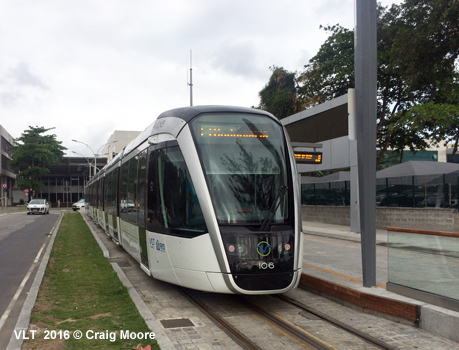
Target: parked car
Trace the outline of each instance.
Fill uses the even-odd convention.
[[[121,212],[134,212],[136,211],[135,204],[133,200],[121,200]]]
[[[72,207],[73,211],[75,211],[80,210],[80,209],[85,207],[85,201],[84,199],[80,199],[78,202],[74,203],[73,203]]]
[[[49,202],[45,199],[31,199],[27,206],[27,215],[31,214],[40,213],[44,215],[49,213]]]

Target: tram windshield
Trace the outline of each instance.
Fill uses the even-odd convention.
[[[260,115],[240,114],[234,114],[202,115],[192,121],[192,127],[197,147],[219,223],[226,224],[266,224],[268,216],[270,223],[285,223],[288,218],[288,181],[286,161],[286,153],[282,127],[268,117]]]

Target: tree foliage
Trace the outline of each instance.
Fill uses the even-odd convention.
[[[259,108],[269,112],[276,116],[277,118],[281,119],[300,111],[300,107],[301,105],[298,100],[296,83],[295,78],[295,73],[291,73],[280,67],[272,66],[270,68],[273,72],[268,83],[259,93],[260,100],[260,104]]]
[[[452,145],[452,151],[451,162],[458,150],[459,142],[459,105],[445,104],[441,104],[433,102],[429,102],[423,104],[417,105],[412,108],[405,114],[401,118],[400,122],[394,125],[399,128],[402,125],[406,125],[412,133],[417,133],[419,137],[426,140],[430,140],[433,145],[444,143],[445,146],[449,144]]]
[[[27,189],[30,191],[38,191],[44,186],[43,179],[48,175],[49,171],[48,167],[58,163],[63,156],[66,149],[61,142],[56,140],[56,135],[43,135],[54,128],[34,127],[29,126],[29,129],[24,131],[24,133],[16,140],[16,144],[12,148],[12,155],[11,166],[19,172],[16,178],[16,184],[18,188],[22,190]]]
[[[376,127],[377,131],[378,165],[388,149],[402,151],[407,145],[414,150],[424,149],[430,144],[423,138],[427,135],[436,142],[441,137],[448,139],[454,138],[454,128],[440,127],[440,123],[448,123],[449,118],[436,118],[436,127],[432,127],[427,114],[418,111],[411,113],[411,109],[418,105],[429,104],[431,111],[432,103],[437,104],[436,110],[437,116],[447,115],[450,107],[459,105],[459,81],[458,77],[459,59],[459,0],[406,0],[399,5],[395,4],[390,7],[378,7],[377,22],[378,75],[377,86],[377,114]],[[300,101],[301,105],[296,107],[299,111],[347,93],[348,88],[354,88],[354,32],[338,25],[323,27],[330,35],[297,78],[296,101]],[[406,123],[407,118],[417,118],[415,129],[413,123]],[[440,108],[445,108],[444,112],[438,112]],[[429,107],[425,107],[424,112],[429,111]]]
[[[303,107],[305,108],[313,106],[347,93],[349,88],[354,88],[354,32],[337,25],[332,26],[320,27],[331,34],[325,42],[320,48],[318,53],[304,66],[305,70],[300,74],[298,80],[301,85],[298,92],[304,103]]]

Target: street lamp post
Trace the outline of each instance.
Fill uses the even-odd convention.
[[[95,176],[97,171],[97,157],[100,156],[99,152],[104,146],[118,142],[117,140],[107,143],[103,144],[97,151],[97,153],[95,153],[91,147],[87,144],[81,141],[80,141],[73,139],[72,140],[73,142],[80,143],[86,145],[91,151],[94,157],[94,169],[93,176]]]
[[[77,143],[81,143],[85,145],[89,148],[95,158],[95,154],[91,147],[87,144],[83,142],[73,139],[72,140],[72,141]],[[94,177],[96,173],[96,171],[94,168],[93,175]],[[91,178],[91,171],[89,175],[90,175]],[[90,165],[91,167],[91,164]]]
[[[88,158],[82,154],[78,153],[74,151],[72,151],[72,153],[82,156],[86,159],[89,167],[89,181],[91,178],[91,169],[92,165]]]

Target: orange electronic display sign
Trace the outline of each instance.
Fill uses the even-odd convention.
[[[267,131],[246,129],[235,126],[225,125],[205,125],[201,124],[200,133],[200,137],[228,137],[259,138],[268,138],[269,136]]]
[[[297,163],[306,164],[321,164],[322,162],[322,152],[312,152],[294,151],[295,159]]]

